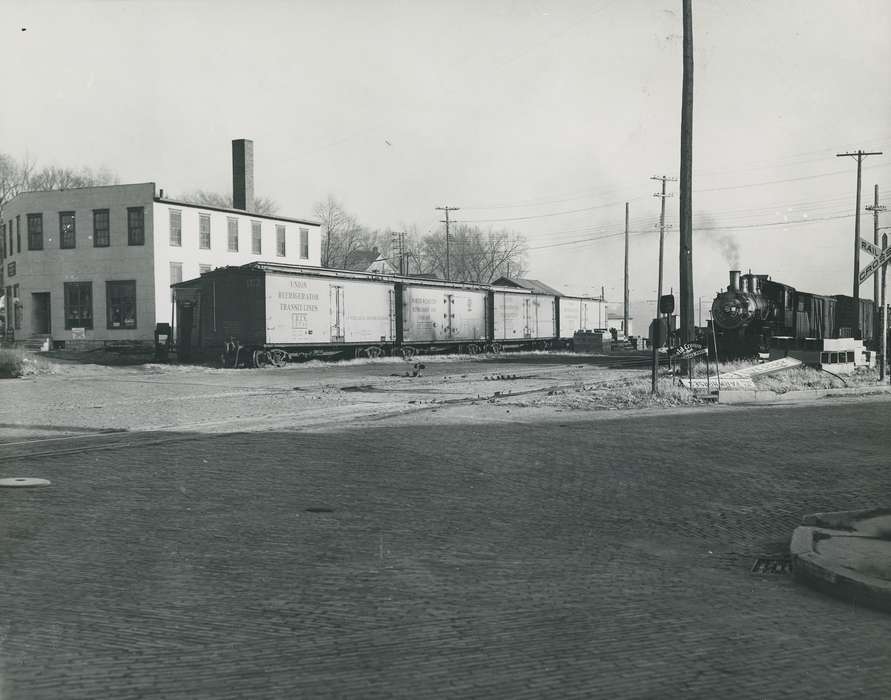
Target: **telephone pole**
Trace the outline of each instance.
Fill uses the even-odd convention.
[[[860,266],[859,260],[860,242],[861,185],[861,177],[862,161],[864,157],[871,155],[882,155],[882,152],[865,152],[859,149],[858,152],[837,154],[837,157],[856,157],[857,161],[857,174],[854,241],[853,286],[853,295],[855,307],[859,304],[860,293],[859,288],[860,284],[859,280]],[[859,313],[855,315],[853,334],[855,338],[860,335],[859,320]]]
[[[398,247],[399,255],[399,274],[404,276],[406,272],[405,236],[405,232],[391,231],[391,243]],[[392,260],[392,255],[390,257]]]
[[[627,339],[628,335],[629,301],[629,203],[625,202],[625,211],[624,264],[624,302],[623,325],[623,334]]]
[[[879,213],[886,210],[885,206],[879,204],[879,188],[877,183],[874,187],[874,204],[865,206],[865,210],[873,212],[874,218],[874,243],[878,248],[879,242]],[[879,298],[879,275],[873,275],[874,283],[874,287],[873,300],[878,304]]]
[[[666,182],[673,182],[678,180],[669,176],[652,176],[651,180],[660,180],[662,184],[661,192],[654,193],[654,197],[661,197],[661,206],[659,227],[660,231],[659,246],[658,280],[657,295],[661,299],[663,286],[663,267],[664,249],[665,217],[665,199],[669,197],[674,197],[673,193],[666,193]],[[659,301],[657,298],[657,306]]]
[[[653,337],[652,360],[652,393],[657,393],[657,348],[661,346],[661,310],[660,306],[663,288],[663,266],[665,221],[665,201],[667,197],[673,197],[672,193],[666,193],[666,181],[676,181],[676,178],[664,176],[652,176],[651,180],[660,180],[662,184],[661,192],[654,193],[654,197],[661,197],[661,206],[659,228],[660,232],[659,241],[657,302],[657,309],[655,331]]]
[[[450,222],[449,217],[449,212],[458,210],[461,208],[455,207],[445,206],[441,207],[437,207],[434,209],[444,211],[445,215],[445,219],[440,222],[445,224],[446,240],[446,278],[448,282],[450,279],[450,239],[449,226]]]
[[[681,131],[679,219],[680,241],[679,251],[680,281],[680,328],[682,342],[687,343],[694,341],[693,280],[692,255],[692,179],[693,103],[693,51],[692,0],[683,0],[683,63]]]

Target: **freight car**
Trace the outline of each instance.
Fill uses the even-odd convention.
[[[712,305],[712,321],[718,343],[719,353],[725,359],[752,356],[769,351],[780,340],[784,347],[793,347],[815,340],[846,338],[862,340],[865,346],[872,348],[876,342],[876,313],[874,301],[866,299],[857,300],[843,295],[827,296],[798,291],[792,286],[772,281],[768,275],[748,273],[744,275],[733,269],[727,290],[717,293]]]
[[[602,300],[558,297],[523,289],[258,262],[238,267],[218,268],[195,279],[173,285],[176,311],[177,350],[181,358],[223,352],[226,364],[259,366],[307,357],[400,355],[407,358],[419,353],[450,351],[474,353],[512,348],[546,348],[571,339],[575,330],[595,330],[606,317],[606,304]]]

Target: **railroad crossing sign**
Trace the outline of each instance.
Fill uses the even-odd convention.
[[[879,270],[884,265],[891,261],[891,248],[882,249],[875,245],[861,238],[860,241],[861,248],[874,257],[873,261],[859,272],[859,282],[862,283]]]

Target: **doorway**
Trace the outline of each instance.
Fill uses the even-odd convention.
[[[32,293],[32,334],[46,335],[51,334],[51,313],[50,292],[43,292],[41,293]]]

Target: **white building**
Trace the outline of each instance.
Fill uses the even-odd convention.
[[[13,331],[16,341],[42,339],[68,347],[103,345],[108,343],[153,342],[156,323],[172,322],[171,284],[196,277],[214,268],[257,261],[285,262],[319,267],[321,250],[320,224],[306,220],[253,213],[253,162],[251,141],[233,141],[233,197],[236,208],[228,209],[184,203],[164,197],[152,183],[144,183],[22,193],[5,205],[0,228],[7,300],[16,300],[8,305],[7,337]]]

